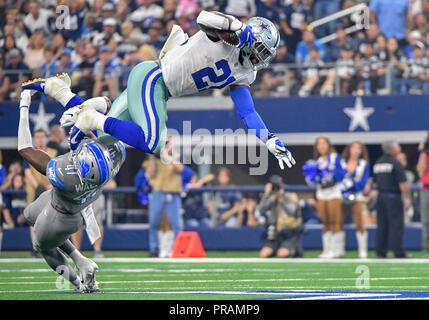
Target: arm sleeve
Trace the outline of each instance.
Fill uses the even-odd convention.
[[[235,104],[237,112],[243,122],[247,127],[249,129],[255,130],[256,135],[259,139],[264,140],[270,133],[267,128],[263,121],[255,110],[253,100],[247,87],[237,87],[230,90],[230,95]]]
[[[235,31],[241,28],[242,23],[232,16],[223,14],[218,12],[209,12],[204,10],[197,16],[197,23],[208,28],[219,30],[231,31]]]
[[[29,121],[29,110],[28,106],[25,106],[20,108],[20,117],[18,129],[18,151],[19,151],[26,148],[31,148],[33,147],[31,131],[30,132]]]

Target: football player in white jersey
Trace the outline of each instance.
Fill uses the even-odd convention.
[[[249,88],[255,79],[257,70],[267,66],[276,53],[280,40],[279,32],[273,23],[263,17],[252,17],[246,24],[231,16],[216,12],[202,11],[196,20],[201,30],[189,38],[179,26],[175,25],[161,52],[158,61],[145,61],[134,67],[129,76],[127,89],[114,101],[109,112],[106,116],[96,111],[92,105],[87,104],[70,90],[70,79],[66,74],[46,79],[35,79],[23,84],[23,89],[33,89],[44,92],[59,101],[67,109],[61,120],[63,126],[74,125],[71,135],[71,144],[72,150],[84,136],[92,130],[98,129],[100,141],[113,137],[145,152],[158,153],[164,148],[167,136],[166,122],[167,118],[166,101],[171,97],[177,97],[197,93],[203,90],[230,87],[230,94],[240,117],[247,127],[255,131],[257,136],[265,143],[267,147],[278,159],[280,167],[284,170],[284,162],[290,168],[295,162],[291,153],[275,135],[269,131],[255,109]],[[106,107],[102,106],[103,112]]]

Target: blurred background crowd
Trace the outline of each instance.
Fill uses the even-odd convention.
[[[394,6],[387,0],[168,0],[66,0],[26,1],[0,0],[0,101],[16,100],[20,82],[35,76],[47,76],[68,71],[72,76],[73,90],[83,97],[98,96],[103,92],[114,99],[126,85],[129,70],[140,61],[156,59],[173,24],[178,24],[191,36],[200,30],[195,21],[200,10],[218,10],[235,16],[244,21],[255,15],[268,18],[276,24],[281,32],[281,42],[277,55],[269,69],[260,72],[253,89],[258,96],[320,95],[375,94],[408,94],[429,93],[429,87],[426,81],[429,77],[429,0],[396,1]],[[370,16],[362,21],[362,15],[353,15],[342,18],[313,29],[308,26],[310,22],[360,3],[366,3],[370,9]],[[347,35],[347,29],[362,22],[366,28]]]

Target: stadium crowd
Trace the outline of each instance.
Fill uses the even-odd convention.
[[[178,24],[191,36],[200,30],[195,20],[200,10],[218,10],[238,17],[244,21],[255,15],[266,17],[278,25],[283,40],[278,50],[277,56],[269,69],[260,72],[254,90],[258,95],[344,95],[352,93],[370,94],[387,92],[400,93],[429,93],[429,25],[429,0],[403,0],[392,6],[388,0],[218,0],[95,0],[91,1],[77,0],[20,1],[0,0],[0,101],[18,99],[19,83],[35,76],[47,76],[68,71],[72,76],[73,89],[83,97],[97,96],[104,92],[114,99],[125,86],[130,69],[140,61],[156,59],[173,24]],[[368,3],[371,13],[366,22],[367,28],[347,35],[347,28],[361,22],[362,16],[354,15],[328,23],[314,29],[308,27],[310,22],[362,2]],[[323,44],[322,38],[334,33],[334,40]]]

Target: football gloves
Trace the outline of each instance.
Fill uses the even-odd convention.
[[[282,170],[284,169],[284,166],[283,161],[290,169],[296,162],[294,158],[293,158],[292,154],[284,145],[274,134],[270,134],[266,139],[267,139],[265,143],[269,151],[278,159],[279,165]]]

